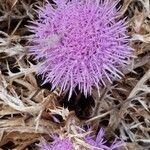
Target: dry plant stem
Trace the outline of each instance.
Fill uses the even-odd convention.
[[[31,65],[30,68],[20,68],[20,72],[16,73],[15,74],[10,71],[9,67],[8,66],[8,71],[9,77],[8,75],[7,80],[12,81],[15,79],[22,77],[24,75],[25,75],[36,72],[36,68],[39,67],[39,63],[38,65]]]
[[[37,104],[33,106],[24,106],[24,105],[21,101],[21,100],[10,95],[4,91],[4,88],[1,92],[0,90],[0,99],[2,100],[7,104],[14,109],[19,111],[21,112],[35,114],[39,113],[39,111],[44,110],[47,105],[48,105],[51,100],[52,102],[52,100],[50,97],[48,101],[46,98],[46,100],[39,104]],[[15,103],[17,102],[18,104]]]
[[[95,120],[102,118],[106,116],[112,112],[111,110],[109,111],[107,111],[107,112],[96,116],[86,121],[86,123],[88,123]]]
[[[101,102],[105,97],[108,91],[108,89],[109,88],[105,87],[102,92],[100,97],[99,99],[97,95],[95,102],[96,100],[96,105],[94,115],[95,116],[99,115],[99,110],[101,103]]]
[[[125,0],[125,2],[123,3],[125,3],[121,9],[120,11],[122,12],[120,14],[119,17],[122,17],[125,12],[128,8],[128,7],[132,0]]]
[[[143,66],[148,63],[149,63],[150,57],[150,53],[147,53],[145,56],[136,58],[135,60],[134,58],[132,63],[134,64],[131,64],[126,68],[122,71],[124,72],[122,73],[127,74],[131,72],[135,73],[134,69],[135,69],[139,67]]]
[[[134,97],[135,95],[136,97],[136,94],[140,91],[145,91],[150,92],[150,88],[149,87],[145,87],[144,84],[149,78],[150,80],[150,69],[149,69],[137,84],[131,92],[129,96],[128,95],[128,99],[130,99]]]

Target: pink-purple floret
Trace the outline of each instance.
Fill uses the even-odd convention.
[[[103,128],[101,128],[98,133],[95,140],[90,136],[86,137],[85,140],[87,143],[94,147],[95,147],[95,149],[93,148],[93,150],[97,150],[96,149],[97,148],[101,148],[103,150],[115,150],[120,147],[125,146],[125,143],[123,141],[115,139],[113,143],[109,146],[107,145],[107,141],[104,140],[104,133],[105,133]]]
[[[85,136],[84,142],[90,145],[91,146],[90,150],[99,150],[97,149],[104,150],[117,150],[117,148],[120,148],[126,145],[125,144],[124,142],[120,140],[116,140],[109,146],[107,145],[107,141],[104,140],[104,129],[101,128],[99,131],[95,141],[93,136],[89,135],[86,138]],[[54,139],[53,143],[44,142],[39,144],[40,150],[73,150],[75,149],[72,142],[68,139],[67,138],[65,139],[61,139],[58,137],[54,136],[53,139]],[[84,145],[85,144],[81,145],[81,150],[82,150]]]
[[[73,145],[69,139],[60,139],[59,137],[55,136],[53,137],[54,141],[55,142],[51,143],[51,144],[45,141],[39,144],[40,150],[74,150],[73,147]]]
[[[32,21],[32,25],[29,26],[29,30],[33,33],[33,37],[32,41],[33,45],[30,52],[36,56],[36,59],[42,61],[42,66],[38,69],[38,73],[43,75],[44,83],[51,82],[53,88],[60,87],[62,93],[64,91],[69,91],[69,98],[71,97],[73,90],[77,87],[86,96],[91,94],[93,88],[96,87],[99,91],[99,87],[106,84],[109,81],[111,84],[114,79],[120,79],[123,74],[120,70],[128,64],[131,56],[132,50],[129,45],[129,38],[126,30],[127,24],[125,23],[125,19],[121,20],[117,20],[118,12],[116,8],[117,3],[107,0],[103,2],[100,0],[100,3],[98,5],[98,0],[73,0],[69,1],[65,0],[55,0],[57,5],[52,5],[47,2],[44,7],[40,7],[38,11],[38,20]]]

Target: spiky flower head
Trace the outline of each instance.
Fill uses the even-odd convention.
[[[29,27],[30,31],[34,33],[32,43],[33,41],[33,46],[31,50],[32,54],[36,54],[36,59],[43,62],[41,66],[38,70],[38,73],[43,75],[43,78],[45,78],[44,83],[51,82],[53,88],[57,87],[61,87],[61,92],[69,90],[69,98],[76,87],[87,96],[87,94],[91,94],[93,87],[99,88],[101,85],[105,85],[107,81],[111,82],[115,79],[119,78],[123,75],[119,70],[125,66],[129,61],[132,50],[129,46],[129,39],[126,33],[126,25],[125,20],[118,20],[117,17],[119,13],[116,7],[117,3],[115,3],[110,0],[55,0],[56,5],[51,5],[48,1],[43,8],[39,8],[38,13],[38,19],[32,22],[33,24]]]
[[[70,138],[67,138],[67,135],[65,138],[61,138],[58,136],[52,136],[52,137],[54,141],[50,143],[44,140],[39,145],[40,150],[71,150],[78,149],[75,147],[79,144],[82,148],[80,149],[86,149],[95,150],[99,149],[100,150],[116,150],[118,148],[125,146],[124,142],[120,140],[116,140],[109,146],[108,147],[107,141],[104,140],[104,135],[105,133],[103,128],[101,128],[98,133],[95,140],[94,136],[91,136],[90,133],[85,136],[82,140],[80,139],[80,144],[76,141],[72,142]],[[82,133],[80,133],[80,138]],[[83,143],[81,142],[83,139]],[[87,146],[86,144],[88,144],[88,148]],[[77,138],[77,135],[76,136]],[[83,145],[80,145],[81,144]]]
[[[86,142],[92,146],[96,148],[93,148],[93,150],[95,150],[99,148],[99,149],[106,150],[115,150],[120,147],[124,146],[126,144],[122,141],[118,141],[116,140],[109,146],[107,145],[107,141],[104,140],[104,133],[105,133],[103,128],[101,128],[98,133],[95,140],[94,139],[92,136],[88,135],[85,139]]]
[[[54,141],[51,143],[49,143],[45,141],[39,144],[40,150],[73,150],[73,148],[74,150],[73,145],[70,140],[66,138],[67,139],[61,139],[57,136],[53,136]]]

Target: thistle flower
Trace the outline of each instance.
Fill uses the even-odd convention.
[[[95,150],[97,148],[99,148],[103,150],[114,150],[125,145],[122,141],[119,141],[115,140],[112,144],[111,146],[107,146],[106,143],[106,142],[103,137],[105,132],[104,133],[104,129],[102,128],[101,128],[98,133],[97,138],[96,136],[96,140],[92,139],[94,138],[89,135],[86,137],[85,141],[92,146],[96,148],[95,149],[93,147],[93,150]]]
[[[70,139],[60,139],[59,137],[55,136],[52,138],[54,139],[53,143],[44,142],[39,145],[40,149],[41,150],[73,150],[73,144],[68,140]]]
[[[129,60],[132,50],[129,46],[129,38],[126,34],[126,25],[125,20],[117,20],[118,12],[116,8],[117,3],[115,3],[109,0],[89,0],[55,0],[56,4],[54,7],[48,1],[43,8],[39,8],[38,13],[38,18],[36,21],[32,21],[32,25],[29,26],[29,30],[33,33],[33,40],[32,38],[33,45],[30,52],[36,56],[36,59],[42,61],[42,66],[38,69],[38,73],[43,75],[44,81],[43,83],[52,82],[52,88],[60,87],[60,92],[69,90],[69,99],[76,86],[86,96],[91,93],[92,90],[95,86],[99,92],[99,87],[106,84],[108,80],[111,84],[113,80],[118,79],[123,75],[120,70],[128,64]]]
[[[119,141],[115,140],[112,144],[111,146],[107,146],[106,142],[103,137],[105,132],[103,128],[101,128],[96,138],[96,140],[94,140],[94,137],[89,134],[84,138],[83,139],[84,142],[91,146],[90,150],[95,150],[99,149],[104,150],[116,150],[116,149],[125,145],[122,141]],[[71,140],[70,141],[68,137],[67,139],[67,137],[63,139],[58,136],[54,136],[52,137],[54,141],[52,143],[48,143],[47,141],[42,142],[39,144],[40,150],[73,150],[75,149],[73,145],[75,145],[76,145],[75,141],[74,140],[74,144],[73,144]],[[83,149],[85,149],[83,148],[90,149],[85,146],[87,145],[81,145]]]

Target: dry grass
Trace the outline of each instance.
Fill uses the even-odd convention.
[[[70,102],[68,102],[64,95],[59,96],[58,93],[59,88],[54,91],[50,92],[50,84],[40,86],[41,78],[36,76],[35,71],[39,64],[37,64],[27,55],[28,43],[26,42],[29,34],[25,26],[27,24],[27,20],[32,20],[36,18],[35,12],[34,11],[35,5],[43,5],[43,0],[1,0],[0,3],[0,148],[3,150],[11,149],[13,150],[36,149],[36,143],[40,141],[42,137],[47,137],[47,134],[57,132],[62,133],[67,132],[72,133],[72,136],[76,134],[75,130],[78,125],[88,124],[94,127],[96,132],[99,127],[106,127],[106,138],[111,140],[112,136],[116,136],[122,138],[127,144],[125,150],[146,150],[150,149],[150,50],[150,4],[149,0],[123,0],[120,2],[121,8],[119,17],[128,17],[129,25],[128,24],[129,33],[132,38],[131,46],[135,49],[135,56],[126,70],[124,70],[125,76],[121,81],[115,81],[113,85],[109,85],[105,88],[101,89],[101,98],[98,97],[95,91],[93,91],[93,96],[88,98],[87,100],[80,94],[71,98]],[[75,138],[76,143],[82,144],[79,138]],[[64,109],[63,105],[68,107],[69,109]]]

